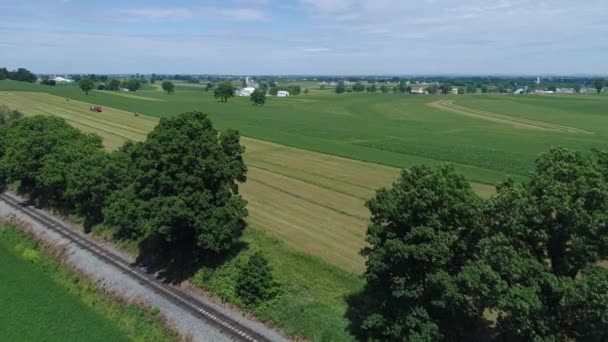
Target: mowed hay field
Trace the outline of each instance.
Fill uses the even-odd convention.
[[[54,281],[50,275],[36,267],[37,260],[41,258],[38,251],[23,245],[10,245],[9,241],[3,239],[0,243],[0,308],[0,340],[5,341],[129,341],[130,339],[118,329],[113,322],[94,312],[83,303],[79,297],[68,292]],[[7,227],[0,225],[0,236],[6,239],[6,234],[1,234]]]

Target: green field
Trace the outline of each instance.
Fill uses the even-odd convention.
[[[506,173],[524,177],[532,166],[536,156],[552,146],[561,145],[586,150],[593,147],[604,148],[608,146],[608,96],[602,95],[542,96],[538,95],[515,96],[507,95],[413,96],[390,94],[301,95],[288,98],[271,98],[264,107],[251,106],[248,98],[234,98],[228,104],[218,102],[209,94],[197,91],[179,91],[171,96],[155,90],[137,91],[136,95],[165,101],[154,101],[126,97],[97,91],[86,97],[77,87],[50,87],[4,81],[0,85],[0,90],[16,90],[45,91],[52,94],[160,117],[197,109],[209,113],[217,126],[237,128],[246,136],[296,147],[397,167],[406,167],[418,163],[436,164],[445,161],[454,163],[458,171],[474,181],[492,184],[502,179]],[[471,110],[483,112],[487,115],[463,115],[447,109],[437,108],[434,103],[448,99],[455,105]],[[487,118],[496,115],[515,119],[501,122]],[[536,122],[531,126],[516,124],[524,119]],[[561,126],[565,130],[544,129],[543,127]]]
[[[112,302],[96,292],[89,284],[51,260],[30,241],[14,228],[0,225],[0,272],[1,276],[0,289],[0,340],[7,341],[122,341],[154,339],[159,340],[170,340],[158,321],[147,314],[135,305],[129,306]]]

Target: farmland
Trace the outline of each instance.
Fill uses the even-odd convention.
[[[101,134],[108,149],[120,146],[126,139],[142,140],[157,122],[157,118],[142,115],[135,117],[133,111],[160,117],[190,110],[206,111],[220,127],[237,127],[245,137],[243,141],[247,149],[245,157],[249,168],[248,182],[241,187],[251,213],[248,222],[252,228],[268,232],[286,242],[288,246],[317,256],[348,271],[359,273],[363,268],[363,261],[358,252],[362,247],[368,214],[363,204],[380,187],[390,184],[398,174],[398,169],[359,161],[355,159],[402,167],[418,163],[438,164],[443,161],[453,162],[458,171],[475,181],[474,188],[484,196],[492,193],[491,185],[510,173],[517,178],[524,177],[538,154],[557,144],[585,150],[607,146],[608,120],[603,114],[608,106],[608,97],[588,95],[562,96],[526,96],[520,97],[493,95],[465,96],[425,96],[421,97],[380,94],[313,95],[271,100],[264,108],[252,107],[246,98],[234,98],[229,104],[218,103],[207,93],[182,91],[170,96],[159,91],[140,91],[133,95],[142,98],[126,97],[107,92],[94,92],[88,97],[73,87],[47,87],[11,82],[0,82],[0,89],[31,90],[36,92],[0,92],[0,102],[22,110],[28,114],[49,114],[61,116],[80,129]],[[112,107],[94,115],[86,110],[92,102]],[[62,97],[45,94],[43,90]]]
[[[0,273],[2,277],[0,284],[0,304],[2,308],[0,315],[0,341],[126,341],[137,339],[171,340],[157,321],[149,317],[136,305],[125,305],[114,303],[101,295],[90,285],[71,272],[53,261],[34,245],[35,244],[14,228],[0,225]]]

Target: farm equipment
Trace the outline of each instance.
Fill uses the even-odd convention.
[[[96,112],[102,112],[102,107],[100,106],[91,106],[90,109],[91,111]]]

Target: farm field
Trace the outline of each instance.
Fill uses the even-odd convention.
[[[24,245],[12,245],[8,232],[9,228],[0,225],[0,261],[0,273],[2,277],[0,284],[0,308],[0,340],[7,341],[130,341],[128,337],[115,327],[113,323],[95,312],[82,303],[78,296],[68,292],[54,281],[50,275],[37,267],[36,263],[41,257],[39,252]]]
[[[153,101],[125,97],[106,92],[94,92],[90,97],[71,87],[56,88],[18,84],[22,90],[33,89],[38,92],[0,92],[0,102],[32,114],[51,114],[61,116],[80,129],[101,134],[108,149],[120,146],[126,139],[141,140],[156,124],[158,118],[141,115],[135,118],[133,111],[161,116],[158,108],[168,104],[181,109],[167,108],[167,115],[195,109],[210,113],[213,120],[221,127],[238,127],[243,135],[255,136],[289,145],[354,158],[347,159],[244,137],[243,142],[247,149],[245,156],[249,170],[247,183],[242,186],[243,195],[249,202],[249,226],[271,233],[286,242],[289,246],[322,258],[348,271],[359,272],[363,269],[363,260],[358,252],[364,244],[363,240],[368,216],[364,203],[379,187],[388,185],[398,176],[398,169],[354,160],[366,160],[406,167],[416,163],[436,164],[446,160],[455,164],[457,170],[478,183],[473,183],[475,190],[486,197],[493,192],[491,184],[510,174],[523,179],[538,154],[557,144],[583,150],[607,147],[608,120],[603,113],[608,109],[608,96],[578,95],[572,97],[475,95],[471,96],[407,96],[388,94],[349,94],[342,96],[302,96],[285,99],[271,99],[267,106],[260,108],[251,106],[246,98],[236,98],[225,104],[215,102],[209,94],[193,92],[169,95],[156,91],[138,91],[136,96],[164,100]],[[106,107],[103,113],[93,114],[87,110],[91,103],[78,102],[75,98],[129,109],[125,111]],[[387,135],[375,141],[365,135],[377,134],[381,123],[389,133],[401,128],[405,134]],[[313,120],[314,116],[319,124],[313,130],[327,130],[326,138],[311,136]],[[360,125],[364,121],[369,122],[370,132],[364,132]],[[64,97],[59,97],[40,92],[47,89]],[[286,120],[291,120],[292,128],[283,128]],[[341,132],[344,140],[338,141],[339,134],[331,135],[337,131]],[[325,111],[322,119],[316,110]],[[0,82],[0,89],[10,84]],[[353,131],[348,120],[354,120]],[[409,126],[419,127],[415,133]]]
[[[201,91],[179,91],[171,95],[155,90],[138,91],[135,96],[165,100],[154,101],[118,96],[109,92],[95,91],[86,97],[77,87],[51,87],[6,81],[0,81],[0,90],[23,90],[49,93],[63,97],[160,117],[196,110],[207,112],[220,128],[232,127],[239,129],[244,136],[314,151],[401,168],[419,163],[436,164],[443,162],[453,163],[457,170],[472,181],[489,184],[502,180],[507,173],[517,178],[526,177],[537,155],[556,145],[584,150],[608,147],[608,95],[583,94],[550,96],[546,95],[445,95],[409,96],[397,94],[352,94],[334,95],[330,92],[281,98],[271,98],[264,107],[252,107],[248,98],[232,98],[229,103],[217,103],[212,95]],[[460,107],[459,111],[436,106],[438,101],[448,101],[450,105]],[[532,127],[524,122],[533,122]]]

